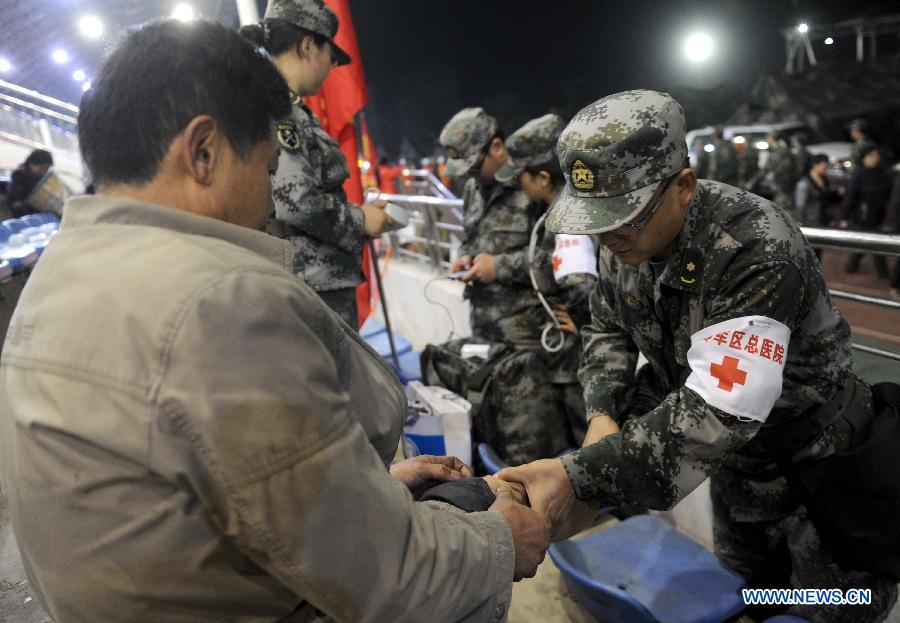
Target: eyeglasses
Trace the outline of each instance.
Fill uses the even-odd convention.
[[[636,222],[630,223],[626,223],[609,232],[613,235],[624,238],[635,237],[652,219],[661,207],[669,187],[675,178],[677,174],[672,176],[663,183],[659,196],[651,209],[645,215]]]

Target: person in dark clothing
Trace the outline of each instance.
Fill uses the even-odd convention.
[[[848,191],[843,203],[840,226],[847,229],[852,224],[858,229],[865,231],[877,231],[884,220],[892,185],[890,173],[881,165],[881,149],[874,143],[869,143],[861,150],[863,166],[855,171],[850,180]],[[888,278],[887,259],[880,255],[872,255],[879,278]],[[863,253],[850,253],[844,268],[849,273],[857,272]]]
[[[835,196],[830,189],[826,173],[830,159],[825,154],[815,154],[810,157],[809,164],[804,176],[798,183],[795,190],[794,203],[794,217],[801,226],[818,227],[826,227],[829,222],[829,209]],[[817,257],[821,260],[822,249],[816,248],[815,252]]]
[[[889,212],[893,214],[894,218],[894,230],[896,234],[900,234],[900,173],[894,176],[892,189],[888,207]],[[900,257],[896,258],[890,284],[890,298],[900,301]]]
[[[26,197],[30,194],[40,180],[54,163],[50,152],[40,149],[35,149],[26,159],[12,174],[7,198],[9,207],[14,217],[20,217],[37,211],[29,207],[25,202]]]

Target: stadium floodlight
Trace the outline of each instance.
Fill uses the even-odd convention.
[[[63,64],[67,63],[69,60],[69,55],[65,50],[61,49],[56,49],[52,54],[52,58],[56,63]]]
[[[180,3],[172,10],[171,17],[174,19],[186,22],[193,20],[195,16],[193,8],[188,4],[184,3]]]
[[[797,30],[799,33],[804,34],[802,33],[807,33],[809,29],[808,25],[806,23],[802,23],[798,25]]]
[[[81,18],[79,22],[79,30],[86,38],[97,39],[102,35],[104,29],[103,24],[97,16],[90,15]]]
[[[688,37],[685,42],[684,49],[685,56],[692,62],[703,62],[708,60],[712,55],[714,46],[712,38],[708,35],[703,33],[697,33]]]
[[[89,90],[91,87],[91,81],[87,80],[89,81],[85,81],[82,85],[82,90],[85,91]]]
[[[831,45],[834,43],[834,39],[831,37],[827,37],[824,41],[825,45]]]
[[[0,58],[0,72],[8,72],[12,69],[12,65],[8,60],[4,58]]]
[[[72,75],[73,79],[79,82],[83,82],[86,78],[86,74],[83,70],[79,70],[74,71]]]

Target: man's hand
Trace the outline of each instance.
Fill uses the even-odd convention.
[[[478,281],[485,284],[490,284],[496,281],[496,274],[493,256],[482,253],[475,256],[474,260],[468,274],[463,277],[462,281],[467,282],[474,281]]]
[[[576,501],[574,490],[563,465],[559,459],[543,459],[521,466],[502,469],[497,476],[504,481],[521,483],[525,487],[531,507],[547,515],[554,527],[561,525],[566,520]]]
[[[417,499],[430,488],[440,483],[473,476],[471,469],[457,457],[449,456],[420,455],[389,466],[392,477],[406,485],[413,495]]]
[[[560,330],[573,334],[577,334],[577,329],[573,320],[564,305],[558,305],[553,309],[554,316]]]
[[[582,447],[594,444],[606,436],[620,432],[620,428],[616,422],[609,415],[599,415],[590,419],[587,432]]]
[[[533,577],[536,573],[537,568],[543,560],[550,541],[551,523],[545,515],[515,502],[509,487],[500,487],[496,492],[497,499],[488,510],[503,514],[510,526],[514,540],[515,554],[514,582],[527,577]]]
[[[508,488],[515,502],[525,505],[528,505],[526,492],[524,486],[516,482],[508,482],[501,480],[495,476],[489,475],[482,477],[491,490],[496,495],[500,488]]]
[[[364,226],[366,234],[371,238],[378,238],[382,233],[390,228],[394,223],[393,219],[383,211],[388,202],[383,200],[379,200],[369,203],[362,204],[359,208],[363,211],[364,217]]]
[[[464,270],[469,270],[472,265],[472,257],[469,255],[464,255],[457,258],[450,266],[449,273],[455,273]]]

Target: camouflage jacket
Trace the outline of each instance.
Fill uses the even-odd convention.
[[[342,186],[349,175],[346,161],[335,140],[327,134],[311,111],[302,104],[295,102],[291,120],[277,125],[281,152],[278,171],[273,180],[273,194],[276,209],[275,216],[266,227],[269,232],[291,241],[294,254],[294,272],[314,290],[325,291],[354,287],[363,281],[361,270],[362,249],[366,241],[363,213],[358,206],[348,202]]]
[[[737,185],[738,181],[738,154],[731,142],[724,140],[715,140],[715,150],[712,152],[708,177],[710,178],[731,185]]]
[[[764,174],[772,173],[774,186],[780,191],[792,195],[796,184],[799,180],[801,176],[798,171],[797,161],[789,148],[780,145],[771,151],[763,170]]]
[[[517,343],[538,342],[540,331],[547,318],[533,289],[528,270],[528,246],[531,232],[540,214],[540,205],[530,202],[524,192],[513,187],[497,183],[484,190],[474,179],[468,179],[463,193],[464,211],[464,241],[459,250],[460,255],[474,256],[483,253],[493,255],[497,279],[491,285],[474,282],[467,285],[464,295],[471,302],[471,326],[473,334],[490,341],[507,341]]]
[[[803,419],[809,410],[826,402],[848,376],[851,363],[849,326],[832,304],[816,257],[791,217],[773,204],[747,192],[712,181],[701,180],[671,256],[664,266],[619,264],[608,248],[602,248],[598,259],[599,282],[591,297],[592,326],[584,328],[584,355],[580,371],[588,415],[606,413],[622,424],[622,431],[562,459],[579,498],[601,507],[626,501],[660,509],[669,508],[700,484],[720,462],[733,455],[763,427],[771,430]],[[790,332],[780,394],[764,423],[734,416],[710,405],[685,384],[692,372],[687,356],[695,333],[723,321],[755,315],[768,317],[785,325]],[[639,350],[646,356],[658,386],[657,400],[643,410],[628,412],[642,390],[634,375]],[[744,350],[750,351],[750,337]]]

